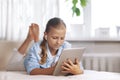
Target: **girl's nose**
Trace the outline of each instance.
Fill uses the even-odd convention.
[[[57,43],[60,44],[61,40],[59,39],[58,38]]]

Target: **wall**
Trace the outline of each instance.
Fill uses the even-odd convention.
[[[86,53],[120,53],[120,39],[101,39],[91,38],[89,39],[67,39],[67,41],[69,41],[71,43],[73,47],[86,47]]]

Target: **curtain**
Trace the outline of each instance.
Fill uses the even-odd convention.
[[[28,31],[29,26],[31,23],[35,23],[39,24],[40,28],[40,38],[42,38],[44,30],[45,27],[48,20],[53,17],[58,17],[59,15],[59,5],[58,0],[0,0],[0,40],[11,40],[15,41],[24,40],[26,38]]]

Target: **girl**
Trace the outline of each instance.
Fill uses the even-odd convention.
[[[71,44],[67,43],[69,42],[64,41],[66,32],[66,26],[64,22],[59,18],[55,18],[57,17],[50,19],[47,24],[46,27],[44,34],[43,40],[36,43],[31,47],[26,57],[25,56],[24,65],[26,70],[28,74],[33,75],[43,74],[46,75],[52,75],[55,68],[55,65],[54,65],[58,60],[61,53],[63,49],[67,48],[71,48]],[[61,67],[63,71],[62,72],[64,73],[77,74],[81,74],[83,73],[82,64],[81,66],[77,59],[75,59],[75,63],[74,63],[70,60],[69,59],[65,61]]]

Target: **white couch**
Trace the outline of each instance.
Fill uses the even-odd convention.
[[[80,75],[68,76],[53,76],[43,75],[39,75],[33,76],[26,74],[26,71],[16,70],[18,71],[7,71],[6,68],[8,62],[10,57],[11,57],[12,52],[13,48],[18,48],[21,44],[21,42],[5,41],[0,41],[0,64],[1,62],[0,67],[0,80],[39,80],[37,79],[42,80],[120,80],[120,73],[105,72],[103,71],[99,72],[101,71],[87,70],[86,71],[85,69],[84,74]]]

